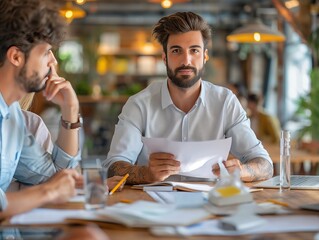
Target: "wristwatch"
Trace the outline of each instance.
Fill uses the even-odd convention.
[[[60,121],[62,126],[66,129],[76,129],[81,127],[83,122],[82,117],[80,115],[79,113],[78,120],[78,121],[74,123],[69,122],[62,119],[62,115]]]

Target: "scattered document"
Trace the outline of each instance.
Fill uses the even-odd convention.
[[[226,230],[220,227],[220,221],[216,219],[212,220],[208,220],[192,225],[185,227],[155,227],[151,228],[151,234],[158,236],[188,236],[199,235],[232,236],[236,236],[250,234],[274,233],[287,232],[300,232],[315,231],[319,231],[319,216],[309,215],[291,215],[287,216],[267,216],[263,217],[266,223],[243,231],[236,231]]]
[[[97,215],[99,216],[99,220],[105,218],[105,222],[109,219],[114,222],[130,227],[140,227],[163,226],[184,226],[196,223],[208,218],[211,215],[203,208],[190,208],[176,209],[173,205],[157,203],[158,202],[142,201],[138,201],[131,204],[127,204],[119,203],[103,209],[97,211]]]
[[[205,195],[201,192],[176,192],[178,191],[170,192],[159,192],[149,191],[148,194],[156,201],[163,204],[168,204],[172,205],[176,208],[194,208],[203,207],[207,203],[207,199]]]
[[[142,189],[145,191],[168,191],[167,186],[168,186],[172,187],[171,190],[175,190],[193,192],[208,192],[213,189],[213,187],[207,184],[200,184],[179,182],[169,181],[161,181],[163,182],[158,182],[154,183],[146,184],[133,185],[132,188],[135,189]],[[153,187],[155,188],[150,188]]]
[[[236,231],[244,231],[249,229],[258,227],[261,225],[266,224],[266,220],[255,213],[254,209],[249,206],[249,205],[242,204],[240,205],[239,205],[237,210],[232,215],[222,218],[219,222],[219,226],[225,230]]]
[[[181,162],[181,170],[180,175],[197,177],[208,178],[213,178],[215,177],[212,172],[212,165],[224,160],[227,160],[231,145],[231,138],[224,139],[218,140],[207,141],[191,142],[181,142],[173,141],[161,138],[147,138],[143,137],[142,140],[144,144],[148,150],[149,154],[157,152],[165,152],[170,153],[175,155],[176,159]]]
[[[85,221],[95,221],[119,224],[130,227],[139,227],[164,226],[184,226],[196,223],[207,219],[211,214],[203,208],[197,208],[177,209],[173,206],[168,204],[166,205],[160,203],[147,201],[138,201],[131,204],[118,203],[96,211],[84,210],[51,209],[40,208],[38,209],[34,209],[28,212],[14,216],[11,220],[11,224],[23,224],[30,225],[34,224],[38,225],[45,224],[59,224],[69,222],[77,222],[78,220]]]
[[[16,215],[15,216],[11,218],[10,223],[13,224],[56,224],[63,223],[65,219],[66,219],[71,216],[77,215],[90,214],[94,211],[78,210],[56,209],[37,208],[32,210],[31,211]],[[91,216],[92,218],[95,216]]]
[[[260,215],[271,214],[288,214],[292,212],[288,209],[282,206],[268,202],[257,203],[255,202],[246,203],[238,204],[223,206],[217,206],[208,202],[208,203],[204,205],[204,208],[212,214],[215,215],[230,215],[235,213],[240,205],[246,205],[253,209],[255,213]]]

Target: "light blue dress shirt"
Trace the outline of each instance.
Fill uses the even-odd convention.
[[[53,147],[52,155],[46,152],[35,140],[32,134],[26,129],[24,116],[23,116],[18,102],[14,102],[12,105],[8,106],[5,102],[1,94],[0,95],[0,204],[0,208],[4,210],[6,203],[5,195],[4,193],[13,179],[14,178],[21,182],[28,184],[37,184],[47,180],[58,171],[62,169],[76,167],[81,158],[81,154],[80,149],[75,157],[69,155],[56,145]]]
[[[206,81],[202,81],[200,95],[192,109],[187,114],[176,107],[173,103],[169,93],[166,81],[158,81],[151,84],[145,89],[128,99],[122,110],[117,123],[108,155],[103,165],[107,168],[117,161],[126,161],[132,164],[147,165],[148,161],[148,155],[144,146],[141,140],[141,136],[156,138],[165,138],[176,141],[204,141],[228,138],[232,137],[231,153],[243,163],[257,157],[261,157],[266,159],[272,164],[269,155],[255,135],[253,131],[250,127],[250,122],[244,110],[236,97],[231,91],[226,88],[218,86]]]

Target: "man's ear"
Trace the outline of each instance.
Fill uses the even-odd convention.
[[[165,65],[166,65],[166,60],[167,60],[165,52],[163,50],[162,55],[162,59]]]
[[[209,59],[208,51],[206,48],[204,55],[204,63],[206,63]]]
[[[20,65],[24,64],[24,54],[20,49],[15,46],[12,46],[7,50],[7,54],[6,54],[8,61],[12,64],[17,67],[22,66]]]

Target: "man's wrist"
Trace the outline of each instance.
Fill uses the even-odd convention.
[[[73,129],[77,129],[81,127],[82,127],[82,122],[83,124],[82,118],[80,114],[78,114],[78,118],[76,122],[72,122],[64,120],[62,116],[61,115],[60,123],[61,121],[61,126],[68,130]]]

